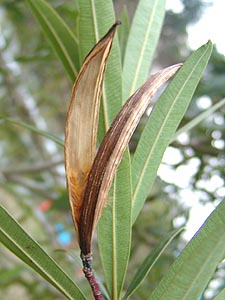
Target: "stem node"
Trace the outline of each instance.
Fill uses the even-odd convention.
[[[85,255],[82,253],[81,252],[81,257],[83,265],[83,272],[89,283],[92,289],[93,295],[95,300],[103,300],[103,297],[98,283],[95,277],[92,267],[92,253]]]

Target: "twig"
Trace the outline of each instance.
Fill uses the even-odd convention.
[[[42,171],[49,171],[49,169],[51,169],[59,165],[63,164],[63,159],[60,158],[60,159],[53,161],[48,161],[37,164],[30,165],[21,167],[22,168],[13,168],[11,169],[9,168],[1,172],[6,175],[11,175],[11,174],[15,175],[18,174],[20,175],[26,173],[39,173]]]
[[[92,289],[93,295],[95,300],[103,300],[103,297],[98,283],[95,277],[92,267],[92,254],[90,253],[86,255],[85,255],[81,253],[81,257],[83,265],[83,271]]]

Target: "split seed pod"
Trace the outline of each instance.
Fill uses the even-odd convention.
[[[69,199],[72,212],[72,216],[79,240],[80,242],[79,232],[80,222],[80,218],[83,207],[83,197],[87,182],[87,177],[92,166],[96,151],[96,145],[100,99],[102,91],[103,80],[107,61],[111,48],[116,28],[119,23],[115,23],[105,36],[99,41],[86,57],[73,87],[72,94],[66,120],[65,137],[65,164],[67,183],[67,187],[69,195]]]
[[[91,255],[91,245],[94,231],[106,202],[108,193],[118,166],[132,135],[148,105],[152,97],[159,88],[178,71],[182,64],[176,65],[166,68],[151,76],[147,80],[127,101],[119,112],[105,136],[96,155],[96,145],[100,100],[106,64],[112,45],[112,43],[116,28],[119,23],[117,21],[108,32],[95,46],[86,57],[74,85],[67,115],[65,133],[65,163],[68,193],[73,219],[79,242],[84,269],[83,270],[92,288],[95,299],[102,299],[101,292],[94,276],[91,264],[92,260]]]
[[[91,244],[94,231],[106,201],[109,189],[120,161],[133,133],[139,122],[141,117],[147,108],[152,97],[161,86],[177,72],[181,65],[179,64],[166,68],[149,77],[145,83],[129,98],[120,111],[107,132],[102,142],[96,155],[96,145],[100,100],[101,92],[107,59],[109,55],[117,24],[116,22],[109,31],[96,45],[90,52],[86,58],[79,73],[73,88],[72,95],[67,115],[65,134],[65,162],[68,193],[73,219],[78,236],[81,252],[84,255],[91,253]]]
[[[110,187],[112,183],[116,170],[121,160],[125,150],[128,145],[129,141],[141,118],[148,106],[152,97],[159,88],[176,73],[181,66],[181,63],[164,69],[149,77],[145,83],[128,99],[114,120],[106,134],[100,146],[87,179],[87,184],[84,192],[82,212],[80,218],[79,234],[80,238],[80,247],[83,254],[87,254],[91,252],[91,243],[94,231],[94,230],[101,215],[102,210],[105,205]]]

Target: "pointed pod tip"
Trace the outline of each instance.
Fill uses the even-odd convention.
[[[123,23],[121,21],[117,20],[115,22],[109,30],[107,34],[105,35],[107,35],[112,32],[113,32],[113,35],[115,33],[117,26],[121,25]]]
[[[119,20],[116,20],[114,24],[114,26],[117,26],[122,24],[123,23]]]
[[[168,75],[169,76],[168,79],[177,73],[177,72],[183,65],[183,63],[179,63],[172,65],[163,69],[164,70],[158,71]]]
[[[164,82],[165,82],[171,78],[172,76],[176,74],[179,69],[183,66],[183,63],[180,63],[176,64],[166,67],[165,68],[150,76],[149,78],[144,85],[147,83],[147,88],[149,84],[149,80],[151,81],[152,79],[150,78],[154,77],[159,78],[158,83],[159,81],[160,85]]]
[[[101,39],[99,42],[102,41],[106,40],[110,37],[111,38],[113,37],[116,31],[117,26],[121,24],[122,23],[118,20],[115,21],[115,22],[108,31]]]

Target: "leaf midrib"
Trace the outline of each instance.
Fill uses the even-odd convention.
[[[43,15],[38,7],[33,3],[39,15],[45,22],[47,24],[50,31],[60,46],[60,48],[62,51],[67,60],[69,65],[73,72],[76,78],[77,74],[77,71],[74,66],[70,58],[70,57],[67,52],[66,49],[63,44],[62,44],[60,39],[59,39],[57,34],[53,27],[51,25],[47,18],[46,20],[46,18],[45,15]],[[68,28],[68,32],[70,33],[71,37],[71,39],[72,37],[75,43],[76,41],[75,37],[72,34]],[[56,14],[55,17],[58,17]],[[64,25],[65,27],[65,24]]]
[[[134,203],[137,196],[137,194],[140,188],[141,183],[145,173],[145,171],[147,167],[149,159],[151,156],[161,135],[162,130],[163,130],[172,110],[184,88],[189,79],[192,75],[200,63],[202,58],[203,56],[204,58],[205,52],[208,50],[206,49],[203,53],[199,59],[197,64],[195,66],[192,71],[187,78],[182,86],[182,87],[174,100],[172,105],[171,105],[167,115],[166,114],[166,118],[163,120],[162,125],[159,130],[155,140],[149,153],[142,169],[143,170],[140,175],[134,191],[133,193],[132,200],[132,204],[134,208]]]
[[[156,1],[154,5],[153,10],[151,16],[150,23],[149,21],[148,25],[144,39],[142,48],[141,49],[138,61],[137,62],[136,73],[135,71],[134,76],[130,91],[129,95],[133,94],[133,93],[135,89],[138,76],[139,72],[143,59],[144,54],[146,47],[145,47],[147,43],[150,30],[153,22],[156,9],[156,7],[158,3],[158,1]]]

